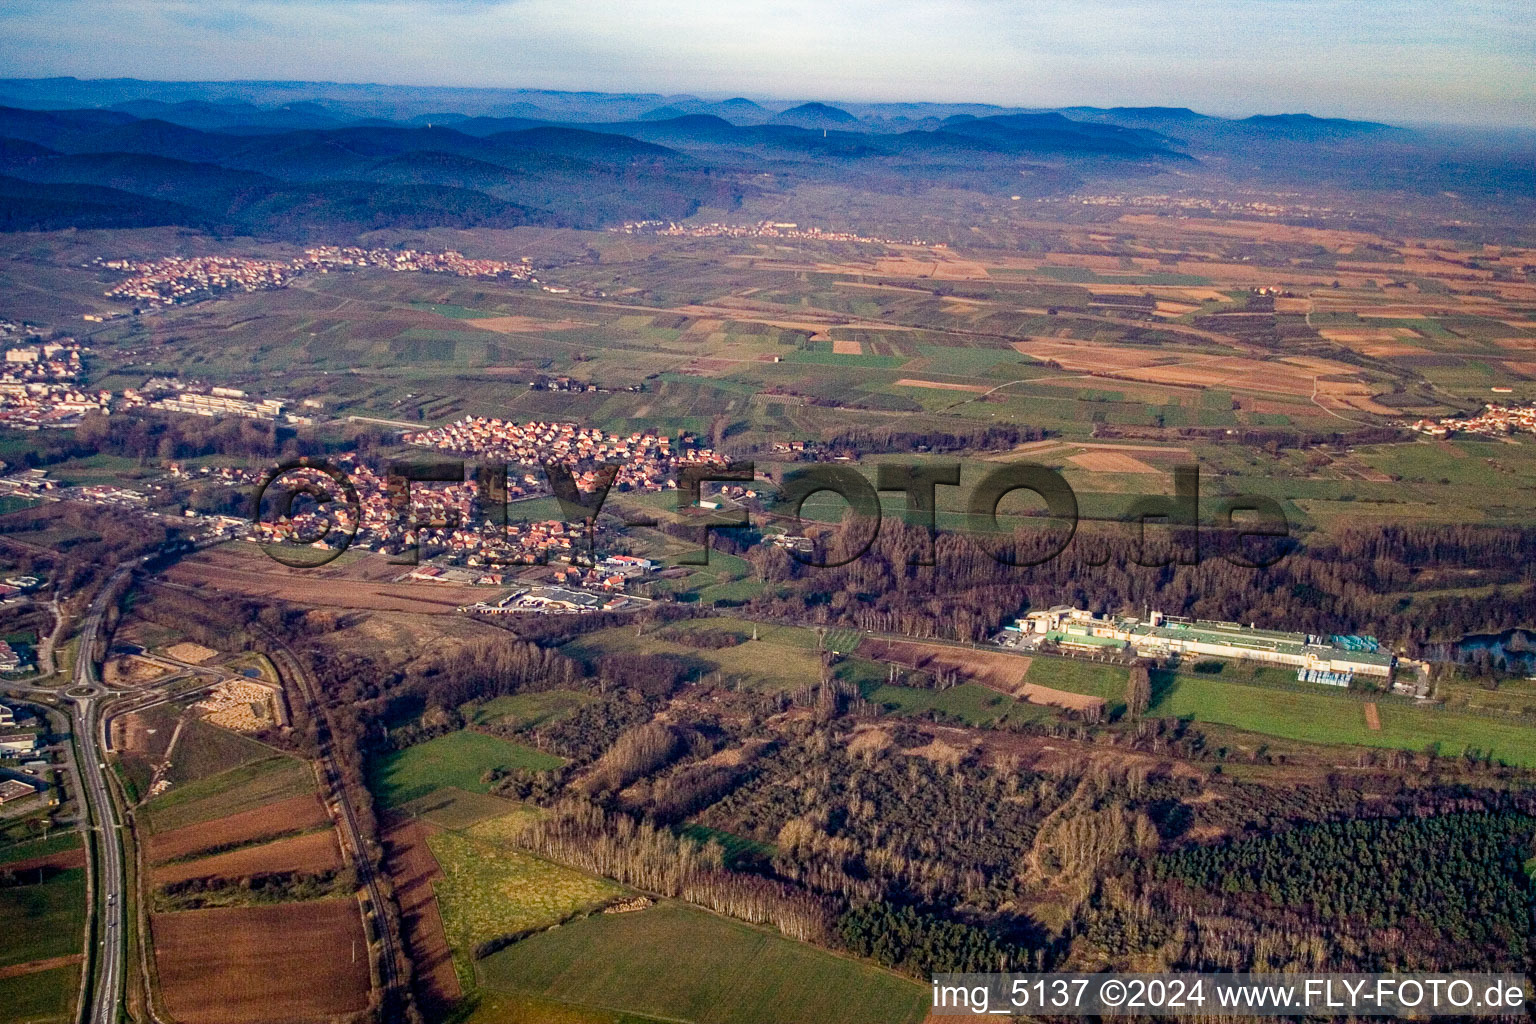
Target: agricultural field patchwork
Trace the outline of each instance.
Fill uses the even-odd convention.
[[[139,812],[153,832],[163,832],[180,827],[214,821],[273,802],[312,793],[315,785],[313,772],[308,764],[291,757],[279,755],[255,761],[227,771],[178,786],[144,804]]]

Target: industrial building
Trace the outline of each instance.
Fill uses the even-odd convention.
[[[1009,628],[1020,633],[1039,635],[1063,648],[1090,651],[1129,653],[1150,658],[1193,656],[1248,660],[1297,669],[1298,680],[1347,687],[1356,674],[1390,680],[1397,661],[1393,654],[1383,651],[1374,637],[1309,634],[1267,630],[1229,622],[1185,619],[1151,611],[1147,618],[1101,616],[1069,606],[1059,606],[1029,613]]]

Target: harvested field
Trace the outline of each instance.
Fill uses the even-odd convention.
[[[1103,451],[1091,451],[1082,454],[1070,456],[1068,461],[1090,472],[1131,473],[1156,474],[1159,470],[1131,456],[1121,452]]]
[[[1381,727],[1381,722],[1377,704],[1373,702],[1367,702],[1363,704],[1365,720],[1367,728],[1373,731],[1380,731]]]
[[[171,735],[171,728],[161,728],[139,711],[112,717],[110,724],[111,743],[114,749],[145,756],[153,760],[163,757]]]
[[[201,664],[217,656],[217,651],[189,641],[184,641],[167,648],[166,655],[175,660],[193,664]]]
[[[863,354],[863,348],[861,343],[856,340],[844,339],[834,339],[832,343],[834,354],[859,355]]]
[[[211,821],[175,829],[153,836],[149,841],[147,851],[149,860],[154,863],[186,857],[202,851],[240,843],[253,842],[295,831],[313,829],[329,823],[327,812],[317,797],[306,793]]]
[[[1341,342],[1356,342],[1393,341],[1397,337],[1392,329],[1351,329],[1323,328],[1317,332],[1326,339]]]
[[[958,280],[987,280],[988,276],[985,266],[979,263],[942,255],[937,259],[912,257],[882,258],[875,261],[877,274],[889,277],[910,277]]]
[[[1060,690],[1025,682],[1013,691],[1013,695],[1037,704],[1041,704],[1076,710],[1084,710],[1102,706],[1106,703],[1104,699],[1099,697]]]
[[[0,967],[0,979],[9,978],[18,976],[61,967],[72,966],[83,961],[83,954],[70,954],[61,956]]]
[[[326,575],[324,570],[293,570],[255,552],[244,558],[213,549],[182,561],[165,574],[173,582],[255,597],[277,597],[293,603],[348,609],[405,611],[429,614],[450,614],[459,607],[487,598],[492,592],[484,588],[443,584],[428,585],[390,582],[367,578],[362,570]]]
[[[193,878],[212,878],[235,879],[251,875],[287,871],[316,873],[343,867],[336,833],[328,829],[247,847],[208,857],[158,866],[152,871],[152,881],[157,885],[171,884]]]
[[[400,907],[404,937],[414,969],[417,996],[425,1005],[429,1018],[448,1007],[462,995],[435,894],[435,883],[444,876],[427,843],[425,826],[412,819],[403,819],[387,828],[383,835],[387,866]]]
[[[495,316],[493,317],[479,317],[458,322],[460,324],[495,332],[511,334],[569,330],[589,325],[569,320],[545,320],[524,316]]]
[[[859,656],[879,661],[893,662],[906,668],[934,673],[954,672],[966,679],[1011,695],[1018,695],[1031,662],[1029,657],[998,651],[976,650],[911,642],[864,639],[856,651]]]
[[[1316,391],[1332,396],[1357,396],[1368,403],[1370,388],[1355,379],[1359,371],[1342,363],[1315,357],[1263,360],[1244,357],[1159,350],[1039,337],[1013,343],[1013,348],[1033,358],[1053,361],[1066,370],[1109,379],[1125,379],[1166,385],[1205,388],[1217,387],[1306,396]],[[1320,375],[1336,375],[1342,379],[1331,382],[1315,382]]]
[[[975,385],[947,382],[932,381],[908,378],[903,378],[894,382],[894,386],[898,386],[961,391],[982,394],[994,389],[985,385]]]
[[[178,785],[143,804],[138,813],[153,831],[168,831],[190,825],[221,820],[238,813],[260,808],[281,800],[314,793],[315,777],[311,764],[281,755],[244,764],[224,772]]]
[[[23,872],[48,867],[60,869],[83,868],[85,864],[85,851],[83,847],[5,863],[2,870],[9,872]]]
[[[277,1022],[304,1021],[361,1011],[367,1006],[370,982],[367,942],[357,901],[350,898],[317,902],[200,910],[152,915],[151,926],[161,989],[166,1007],[181,1024],[245,1024],[250,1021]]]
[[[1409,356],[1427,356],[1432,354],[1429,350],[1417,345],[1401,341],[1368,343],[1351,346],[1363,354],[1372,357]]]

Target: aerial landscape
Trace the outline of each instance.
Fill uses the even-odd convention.
[[[0,1024],[916,1024],[952,1016],[1439,1016],[1529,1019],[1536,945],[1536,72],[1528,10],[1493,1],[1457,16],[1416,0],[1345,18],[1324,4],[1068,1],[1025,15],[963,0],[922,7],[511,3],[22,1],[0,22]],[[1280,1002],[1239,1011],[1203,986],[1252,975],[1306,992],[1329,977],[1468,988],[1477,1002]],[[1069,978],[1094,996],[1048,999]]]

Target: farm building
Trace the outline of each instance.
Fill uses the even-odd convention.
[[[1064,647],[1091,650],[1134,651],[1138,656],[1157,657],[1192,655],[1257,661],[1296,669],[1299,680],[1346,687],[1356,674],[1390,679],[1397,660],[1392,654],[1382,651],[1373,637],[1327,636],[1259,629],[1234,623],[1173,617],[1154,611],[1147,618],[1098,616],[1084,609],[1058,605],[1045,611],[1030,612],[1012,628],[1020,632],[1040,634]]]

